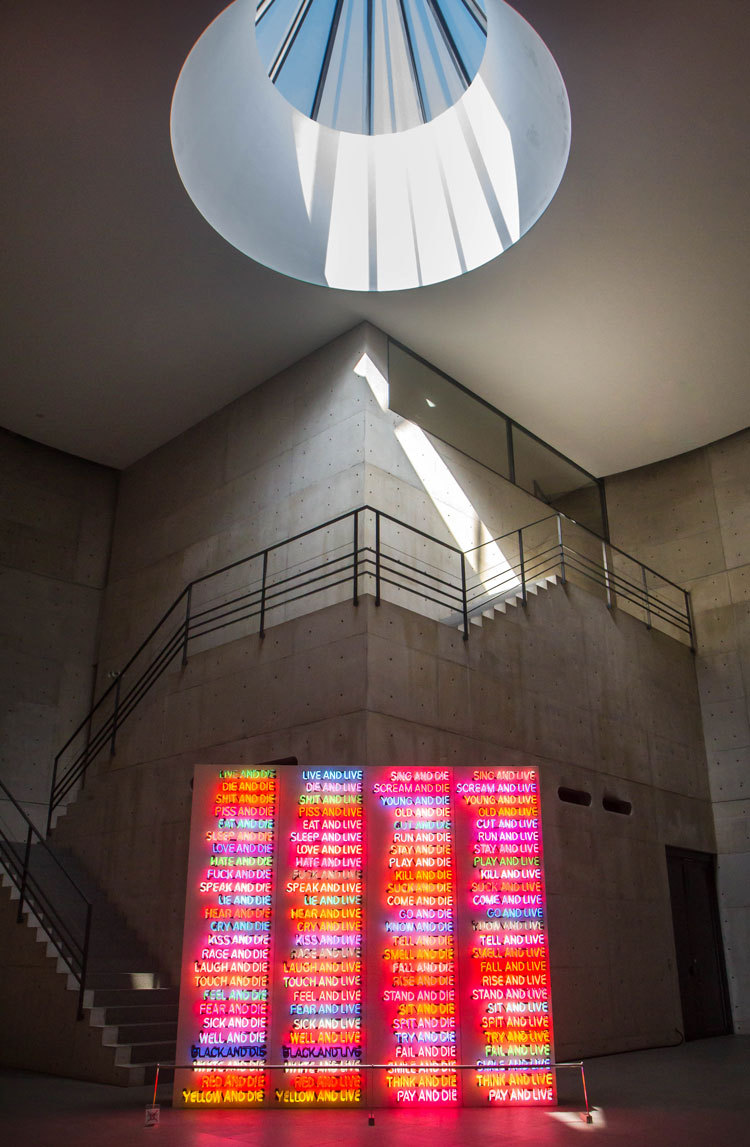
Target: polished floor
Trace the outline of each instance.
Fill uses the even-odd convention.
[[[644,1051],[586,1061],[586,1076],[594,1121],[589,1126],[579,1117],[582,1105],[573,1103],[556,1109],[478,1110],[375,1111],[375,1125],[370,1127],[366,1112],[340,1111],[199,1112],[171,1110],[167,1087],[160,1097],[160,1126],[145,1127],[145,1106],[152,1100],[149,1089],[123,1089],[20,1072],[0,1071],[0,1141],[16,1147],[129,1147],[154,1140],[163,1147],[363,1147],[522,1147],[573,1147],[584,1136],[593,1136],[591,1147],[611,1145],[639,1147],[750,1147],[750,1037],[730,1037],[695,1042],[675,1048]]]

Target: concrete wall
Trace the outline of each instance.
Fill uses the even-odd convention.
[[[98,617],[106,578],[117,483],[116,471],[63,454],[0,429],[0,708],[0,777],[37,821],[45,818],[53,754],[89,709],[96,657]]]
[[[433,440],[433,456],[445,463],[466,495],[443,481],[438,494],[430,495],[394,432],[404,420],[388,411],[356,366],[364,352],[384,377],[387,373],[386,336],[364,324],[260,386],[123,472],[103,618],[99,676],[103,687],[107,671],[119,669],[151,627],[189,581],[367,502],[406,520],[452,545],[457,543],[446,516],[470,539],[482,540],[476,529],[477,514],[494,537],[547,513],[545,505],[453,449]],[[258,577],[258,565],[246,567],[221,584],[224,590]],[[394,528],[384,534],[384,542],[414,552],[414,541]],[[349,523],[324,540],[327,548],[351,543]],[[291,563],[312,556],[317,541],[278,558]],[[439,552],[419,545],[425,560],[440,560]],[[466,509],[467,496],[477,512]],[[213,585],[205,594],[219,592]]]
[[[192,428],[123,472],[102,628],[102,669],[117,669],[133,651],[155,621],[189,581],[357,505],[363,499],[364,421],[369,390],[351,370],[362,352],[361,333],[351,332]]]
[[[665,843],[711,850],[714,840],[692,659],[685,647],[621,614],[610,614],[597,599],[572,586],[557,587],[473,630],[468,644],[455,629],[387,602],[378,608],[371,597],[335,605],[270,629],[262,642],[256,634],[199,654],[163,677],[136,721],[125,728],[116,754],[56,828],[55,838],[85,861],[172,976],[178,976],[185,879],[192,768],[197,762],[251,764],[295,754],[302,764],[427,765],[534,764],[541,769],[558,1057],[677,1042],[680,1019],[664,851]],[[589,809],[560,802],[556,792],[561,785],[591,792]],[[607,813],[601,805],[604,794],[632,802],[630,817]]]
[[[703,448],[648,467],[607,478],[608,505],[613,541],[691,590],[697,648],[696,660],[710,783],[716,824],[720,904],[735,1031],[750,1032],[750,736],[750,434],[748,430]]]

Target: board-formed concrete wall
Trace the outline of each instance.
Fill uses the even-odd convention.
[[[717,837],[719,898],[735,1032],[750,1033],[750,693],[750,429],[705,447],[662,462],[608,478],[606,483],[612,540],[691,590],[697,649],[696,661]]]
[[[90,707],[97,646],[99,609],[106,578],[117,485],[116,472],[0,430],[0,483],[3,491],[0,512],[0,776],[36,822],[44,826],[53,755]]]
[[[469,537],[479,517],[493,537],[532,521],[549,511],[537,500],[454,449],[432,439],[427,443],[433,463],[456,478],[447,485],[439,471],[431,496],[394,432],[405,421],[384,407],[382,392],[366,380],[367,367],[358,365],[365,354],[385,384],[387,369],[387,336],[364,323],[252,391],[122,472],[100,646],[100,688],[107,684],[106,673],[119,669],[156,621],[189,581],[368,502],[455,546],[456,538],[446,524],[446,513]],[[413,540],[393,528],[387,540],[409,549]]]

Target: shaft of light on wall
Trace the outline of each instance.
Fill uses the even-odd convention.
[[[510,565],[463,489],[423,430],[415,424],[400,418],[394,433],[409,461],[434,505],[460,549],[467,553],[467,562],[479,576],[487,591],[494,594],[511,592],[521,584]],[[366,380],[382,411],[389,410],[388,382],[369,356],[365,352],[354,368],[355,373]]]

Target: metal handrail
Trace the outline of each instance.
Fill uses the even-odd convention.
[[[442,609],[453,610],[467,641],[471,615],[516,592],[526,605],[528,587],[557,571],[565,584],[571,572],[605,588],[610,609],[614,596],[644,611],[649,628],[654,618],[688,636],[693,647],[693,635],[688,592],[558,511],[464,551],[387,512],[364,504],[194,579],[182,591],[55,756],[46,830],[51,830],[53,813],[107,745],[114,755],[118,730],[178,655],[186,666],[191,642],[228,627],[258,618],[258,634],[263,638],[270,611],[349,583],[353,604],[358,603],[361,586],[374,578],[376,604],[380,604],[382,587],[386,584]],[[315,554],[273,574],[268,560],[274,553],[349,520],[352,524],[351,540],[335,547],[335,557]],[[201,605],[195,602],[197,588],[251,562],[261,562],[260,576],[234,593],[228,589]],[[446,569],[406,552],[383,539],[383,526],[388,522],[437,547],[446,559]],[[516,538],[519,558],[503,570],[483,574],[467,571],[467,561],[491,544],[497,544]],[[567,544],[562,533],[566,523],[586,533],[602,547],[602,564]],[[679,591],[685,599],[684,613],[648,588],[646,571]],[[608,556],[611,550],[623,555],[641,571],[641,586],[611,568]],[[546,522],[555,523],[555,539],[538,552],[529,543],[529,531]],[[170,622],[174,617],[174,626],[132,682],[126,679],[139,658]],[[86,742],[60,776],[62,757],[85,730]],[[365,535],[366,515],[374,515],[375,547],[368,543]],[[98,723],[93,720],[109,698],[113,708]],[[516,584],[499,589],[510,574]]]
[[[683,614],[672,604],[604,565],[596,563],[591,557],[564,543],[557,542],[529,558],[524,559],[520,556],[518,562],[508,562],[507,568],[475,576],[473,587],[469,590],[470,612],[478,612],[489,607],[493,600],[514,593],[515,585],[501,590],[502,581],[512,578],[518,586],[517,572],[521,574],[522,594],[526,583],[544,577],[559,567],[564,559],[568,569],[614,592],[632,604],[654,614],[666,623],[691,636],[687,613]],[[519,553],[523,553],[523,533],[527,526],[502,536],[506,539],[514,534],[518,535]],[[546,555],[555,555],[552,560],[545,562]],[[487,587],[495,582],[493,588]]]
[[[93,905],[63,864],[46,842],[44,836],[36,827],[5,784],[0,779],[0,792],[11,804],[26,826],[25,841],[13,841],[0,825],[0,862],[19,891],[17,922],[22,923],[25,903],[34,914],[60,956],[64,959],[79,987],[77,1009],[77,1018],[82,1019],[85,984],[88,961]],[[80,900],[84,919],[80,939],[69,923],[65,920],[34,875],[30,864],[32,847],[41,849],[44,855],[52,860],[71,888]],[[23,862],[19,858],[17,848],[23,848]]]
[[[580,1070],[585,1111],[582,1116],[588,1124],[593,1121],[586,1082],[584,1061],[551,1061],[547,1063],[514,1062],[512,1058],[504,1059],[499,1058],[491,1064],[469,1063],[439,1063],[414,1065],[406,1063],[351,1061],[343,1069],[349,1072],[361,1071],[369,1074],[367,1081],[367,1094],[360,1100],[359,1109],[370,1112],[370,1122],[374,1123],[373,1106],[370,1102],[371,1073],[378,1071],[395,1071],[417,1075],[421,1073],[438,1074],[446,1076],[463,1071],[476,1072],[480,1077],[483,1072],[515,1071],[520,1072],[548,1072],[571,1068]],[[287,1075],[292,1069],[288,1060],[280,1063],[261,1063],[244,1065],[240,1068],[235,1064],[211,1064],[210,1072],[228,1072],[257,1077],[263,1072],[282,1071]],[[199,1071],[208,1069],[193,1062],[180,1063],[176,1061],[157,1062],[154,1089],[154,1101],[155,1105],[161,1069],[180,1071]],[[323,1072],[331,1069],[319,1068]]]
[[[562,580],[565,581],[565,553],[567,552],[593,564],[593,560],[563,542],[563,523],[567,523],[586,534],[602,547],[603,562],[601,568],[605,574],[605,586],[610,582],[613,586],[617,580],[628,582],[624,576],[608,569],[606,558],[607,550],[614,551],[635,565],[642,573],[643,588],[630,584],[636,595],[631,598],[621,593],[634,604],[641,604],[648,616],[651,602],[656,602],[665,612],[661,619],[678,628],[689,636],[692,649],[694,641],[688,591],[609,541],[605,540],[595,533],[560,511],[556,511],[520,528],[486,540],[470,550],[466,551],[467,555],[475,553],[492,544],[497,544],[515,536],[519,542],[519,552],[523,552],[523,533],[545,522],[556,520],[558,530],[558,545],[562,570]],[[684,615],[657,594],[648,590],[645,576],[647,572],[682,594],[685,605]],[[675,621],[668,617],[669,612],[680,619]],[[644,596],[645,601],[638,603],[638,595]]]
[[[519,533],[523,530],[530,529],[544,522],[553,520],[563,515],[557,512],[545,516],[521,527],[510,530],[501,535],[487,539],[483,542],[472,548],[464,551],[467,557],[489,545],[498,543]]]
[[[614,550],[643,569],[657,577],[682,593],[687,593],[684,588],[625,551],[613,543],[603,538],[598,534],[560,511],[556,512],[525,525],[520,529],[525,530],[549,520],[556,519],[565,521],[586,533],[600,545],[606,545],[610,550]],[[519,532],[517,528],[495,538],[488,539],[471,550],[465,551],[467,555],[490,544],[499,542]]]
[[[645,609],[652,608],[655,602],[663,612],[662,617],[666,621],[689,632],[678,609],[654,593],[649,593],[647,588],[639,586],[631,581],[623,575],[611,570],[607,570],[607,579],[612,588],[618,593]],[[565,553],[596,570],[603,570],[604,566],[599,566],[591,557],[565,545]],[[626,586],[630,594],[617,587]]]

